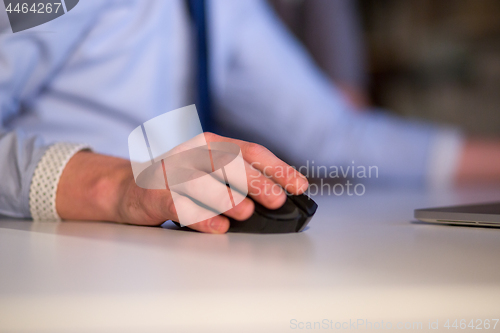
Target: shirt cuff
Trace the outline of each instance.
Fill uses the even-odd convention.
[[[445,129],[438,132],[431,143],[430,153],[428,162],[427,177],[426,181],[429,187],[434,188],[444,188],[451,187],[455,178],[464,143],[464,137],[460,131],[453,129]]]
[[[57,143],[49,147],[39,162],[34,172],[30,187],[29,200],[30,212],[34,221],[60,221],[61,219],[56,210],[56,197],[57,187],[62,173],[69,160],[78,152],[90,148],[87,144],[62,143]]]

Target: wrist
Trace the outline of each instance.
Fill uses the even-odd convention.
[[[120,205],[126,189],[133,180],[133,177],[129,161],[122,159],[83,151],[74,155],[63,170],[57,190],[56,201],[57,212],[62,219],[69,220],[123,221],[124,217],[120,215]]]

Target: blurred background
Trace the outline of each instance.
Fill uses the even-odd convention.
[[[354,104],[361,107],[369,104],[386,108],[395,114],[447,124],[458,125],[470,134],[495,135],[500,133],[500,0],[451,0],[447,1],[421,0],[269,0],[274,9],[292,31],[307,47],[316,61],[350,98]]]

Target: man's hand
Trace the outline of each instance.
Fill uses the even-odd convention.
[[[472,183],[479,184],[498,184],[500,181],[500,141],[497,139],[468,139],[464,145],[455,180],[457,184],[468,184]]]
[[[67,220],[91,220],[110,221],[143,225],[159,225],[168,220],[179,221],[170,190],[154,190],[141,188],[136,185],[132,172],[130,161],[118,158],[83,151],[78,153],[69,161],[62,174],[57,190],[56,205],[57,211],[61,218]],[[276,188],[284,187],[291,194],[302,194],[308,187],[307,179],[291,167],[279,159],[267,149],[256,144],[223,137],[210,133],[205,133],[206,142],[232,142],[239,146],[247,166],[246,170],[250,197],[270,209],[276,209],[282,206],[286,199],[286,193],[282,190],[277,192]],[[229,227],[229,221],[226,216],[220,215],[188,226],[199,231],[211,233],[225,233]],[[242,202],[223,214],[238,220],[245,220],[253,213],[254,203],[246,197]]]

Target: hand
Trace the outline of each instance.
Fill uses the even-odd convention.
[[[336,82],[336,86],[341,92],[344,96],[349,104],[352,106],[354,111],[359,112],[366,112],[371,104],[368,95],[364,90],[354,86],[344,83],[340,82]]]
[[[463,148],[456,175],[455,180],[457,184],[481,183],[486,184],[498,184],[500,181],[500,141],[497,139],[473,138],[466,141]]]
[[[143,189],[136,185],[130,164],[128,160],[83,151],[76,154],[68,163],[63,172],[57,189],[56,206],[59,216],[66,220],[91,220],[110,221],[143,225],[159,225],[168,220],[178,221],[177,213],[170,189],[162,190]],[[230,142],[239,145],[246,164],[249,194],[253,199],[270,209],[276,209],[282,206],[287,198],[283,190],[277,192],[276,188],[284,187],[291,194],[302,194],[308,187],[307,179],[291,167],[279,159],[267,149],[256,144],[223,137],[210,133],[205,133],[206,142]],[[219,215],[188,226],[195,230],[211,233],[225,233],[229,227],[229,221],[226,216],[239,220],[245,220],[253,214],[254,206],[252,200],[245,198],[242,202],[223,214],[227,216]]]

